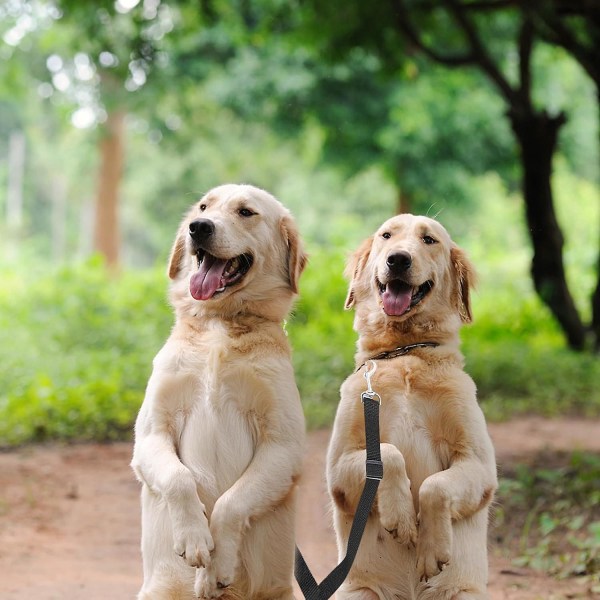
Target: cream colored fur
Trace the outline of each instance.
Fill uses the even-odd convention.
[[[338,600],[482,600],[487,598],[487,533],[488,509],[497,485],[495,456],[484,418],[477,402],[475,384],[464,371],[458,333],[461,323],[471,321],[469,290],[474,282],[474,271],[466,257],[439,223],[429,218],[403,215],[390,219],[358,249],[349,262],[347,274],[351,281],[346,307],[355,309],[355,328],[359,334],[356,361],[357,368],[378,353],[416,342],[433,341],[441,344],[436,348],[417,349],[405,356],[377,362],[377,369],[372,379],[373,390],[381,395],[381,446],[384,474],[355,564],[337,596]],[[340,557],[344,555],[350,527],[365,478],[364,422],[360,394],[365,390],[364,367],[348,377],[341,387],[341,398],[328,451],[327,476]],[[391,277],[386,259],[395,252],[409,253],[413,263],[405,276],[415,288],[427,281],[433,281],[433,289],[403,316],[388,316],[384,311],[379,286]]]
[[[192,207],[182,223],[174,244],[169,265],[170,297],[177,318],[170,336],[154,360],[153,370],[136,424],[136,436],[132,466],[142,485],[142,547],[144,579],[139,600],[190,600],[196,597],[255,600],[292,600],[294,538],[295,483],[300,473],[304,446],[304,420],[290,359],[290,348],[281,324],[291,307],[306,259],[293,221],[288,211],[269,194],[251,186],[226,185],[214,189]],[[216,225],[209,252],[226,259],[250,252],[255,260],[242,281],[202,302],[190,296],[190,275],[199,268],[188,231],[191,220],[208,218]],[[243,208],[256,214],[243,216]]]

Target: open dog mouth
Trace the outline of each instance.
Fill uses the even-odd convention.
[[[224,259],[218,258],[201,249],[196,252],[198,264],[198,269],[192,276],[190,280],[190,293],[195,300],[208,300],[223,292],[228,288],[240,283],[253,264],[253,257],[249,254],[243,254],[230,259]]]
[[[401,316],[409,312],[413,307],[421,302],[434,286],[433,281],[429,280],[419,286],[415,287],[403,281],[395,279],[384,284],[377,280],[377,283],[383,303],[384,312],[389,316]]]

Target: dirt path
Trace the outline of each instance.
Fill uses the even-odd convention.
[[[134,598],[141,581],[141,565],[139,553],[139,488],[128,467],[132,446],[126,442],[112,445],[36,446],[0,454],[0,600],[125,600]],[[490,425],[500,466],[522,460],[545,448],[560,450],[585,449],[600,453],[600,421],[568,420],[548,420],[529,418],[517,422]],[[318,580],[327,574],[336,561],[335,545],[327,513],[323,466],[329,431],[310,433],[306,475],[302,482],[298,534],[298,543]],[[491,548],[490,592],[492,600],[558,600],[581,597],[581,590],[573,581],[557,582],[528,570],[514,568],[499,548]]]

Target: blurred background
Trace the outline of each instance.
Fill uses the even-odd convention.
[[[396,0],[372,3],[355,0],[2,0],[0,16],[0,447],[51,440],[129,440],[154,356],[168,334],[173,319],[166,298],[165,262],[179,221],[187,207],[211,187],[226,182],[252,183],[273,192],[295,214],[312,259],[301,282],[301,297],[288,324],[297,376],[310,428],[330,426],[341,381],[351,369],[355,340],[351,314],[342,311],[347,286],[341,274],[347,255],[384,220],[400,211],[437,217],[476,263],[481,281],[473,299],[475,322],[462,333],[468,370],[478,384],[480,403],[490,422],[528,416],[597,418],[600,406],[600,132],[600,7],[596,1]],[[581,516],[581,494],[590,505],[572,529],[580,534],[585,575],[597,577],[600,523],[590,507],[599,504],[600,458],[588,454],[563,460],[553,482],[586,477],[590,487],[578,491],[579,512],[542,520],[537,511],[532,521],[551,531]],[[526,498],[542,481],[529,473],[513,474],[507,497]],[[551,556],[548,547],[534,556]]]

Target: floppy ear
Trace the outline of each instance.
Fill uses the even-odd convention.
[[[185,237],[184,228],[182,224],[180,227],[172,248],[168,264],[168,268],[167,272],[170,279],[175,279],[181,270],[181,260],[185,252]]]
[[[355,286],[365,267],[370,254],[373,242],[373,235],[362,242],[358,249],[352,254],[346,266],[344,274],[350,281],[349,288],[344,307],[347,310],[353,307],[355,302]]]
[[[298,285],[299,279],[308,261],[308,257],[304,252],[302,242],[296,226],[292,218],[287,215],[281,219],[280,226],[282,235],[287,244],[288,250],[288,274],[290,286],[293,293],[298,294]]]
[[[472,316],[470,298],[470,290],[475,287],[477,280],[475,269],[464,251],[456,246],[451,249],[451,258],[457,289],[457,308],[463,322],[468,323],[472,322]]]

